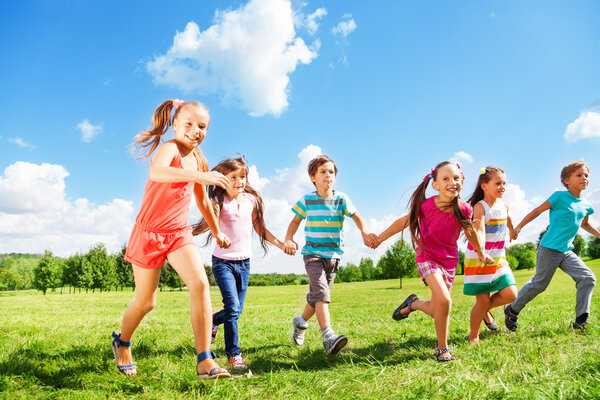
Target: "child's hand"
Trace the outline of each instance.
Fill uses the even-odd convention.
[[[522,228],[518,227],[514,229],[510,238],[512,240],[517,240],[519,234],[521,229]]]
[[[220,173],[216,171],[209,172],[202,172],[198,173],[198,177],[196,180],[197,183],[205,185],[210,185],[219,186],[225,189],[230,183],[227,177]]]
[[[289,255],[295,255],[295,254],[297,250],[297,244],[292,240],[286,240],[284,243],[284,252]]]
[[[485,252],[478,255],[479,261],[485,264],[492,264],[495,262],[493,258],[486,253]]]
[[[366,246],[375,249],[378,245],[378,236],[374,233],[362,233],[363,241]]]
[[[221,232],[215,237],[218,245],[222,248],[226,248],[230,247],[231,243],[230,239],[227,236],[227,235],[222,232]]]

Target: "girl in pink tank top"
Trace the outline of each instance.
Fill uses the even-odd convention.
[[[140,158],[146,158],[153,154],[141,207],[127,247],[126,260],[132,263],[135,282],[136,297],[124,313],[120,334],[113,333],[112,348],[118,370],[125,375],[134,375],[138,372],[132,361],[131,338],[142,319],[155,305],[161,268],[166,258],[180,276],[189,290],[191,301],[191,317],[197,355],[196,373],[199,380],[231,376],[226,370],[218,367],[210,350],[211,314],[212,314],[208,281],[202,260],[193,240],[188,220],[189,205],[193,194],[199,209],[206,220],[220,247],[228,247],[230,242],[226,235],[220,230],[204,185],[229,186],[229,180],[217,171],[208,172],[207,161],[198,147],[205,137],[210,121],[209,113],[205,106],[196,102],[185,102],[178,100],[167,100],[158,107],[152,118],[152,128],[142,132],[136,137],[135,146],[145,152]],[[174,140],[159,144],[171,125],[174,131]]]
[[[408,215],[401,217],[378,236],[379,243],[409,227],[416,252],[416,260],[419,273],[431,292],[431,300],[421,302],[415,294],[411,294],[393,313],[393,318],[397,320],[406,319],[411,311],[419,310],[434,318],[438,344],[438,348],[434,354],[438,362],[446,362],[454,360],[448,347],[449,316],[451,307],[450,289],[452,285],[458,262],[458,250],[457,241],[462,231],[476,250],[480,260],[485,263],[492,263],[493,259],[482,250],[471,220],[472,207],[460,199],[460,192],[465,179],[457,163],[446,161],[437,165],[423,180],[411,197]],[[431,180],[433,189],[439,193],[426,199],[425,193]]]
[[[231,239],[231,246],[227,248],[215,246],[212,259],[212,271],[222,295],[224,308],[213,315],[212,321],[213,325],[212,338],[216,338],[219,325],[223,324],[225,348],[229,363],[234,373],[244,373],[248,369],[244,362],[238,342],[238,320],[243,310],[250,271],[250,266],[252,230],[257,233],[266,254],[268,242],[283,250],[283,244],[265,226],[262,200],[258,192],[248,184],[248,167],[244,159],[241,157],[236,159],[226,159],[213,168],[227,177],[230,183],[225,189],[215,185],[209,186],[209,196],[212,201],[215,213],[219,218],[220,229]],[[210,229],[207,220],[204,219],[194,226],[194,234],[206,232]],[[206,244],[210,242],[213,234],[209,234]]]

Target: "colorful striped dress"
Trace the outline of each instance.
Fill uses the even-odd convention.
[[[465,254],[464,277],[464,284],[463,293],[467,295],[473,295],[498,291],[508,286],[516,284],[514,277],[505,256],[505,243],[508,238],[507,216],[508,215],[506,206],[499,198],[491,208],[483,199],[479,203],[485,208],[485,252],[495,259],[493,264],[484,264],[480,262],[476,253],[470,243]]]

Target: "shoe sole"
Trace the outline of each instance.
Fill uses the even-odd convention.
[[[348,340],[345,336],[341,335],[338,339],[333,345],[328,352],[328,354],[333,355],[337,354],[343,347],[347,344]]]

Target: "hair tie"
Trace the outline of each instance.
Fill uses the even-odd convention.
[[[458,162],[457,161],[456,165],[458,169],[462,169],[461,168]]]
[[[172,100],[172,106],[174,110],[178,109],[184,102],[184,101],[179,99],[176,99]]]
[[[482,167],[479,172],[480,175],[482,175],[486,174],[487,170],[487,168],[486,167]]]
[[[432,178],[432,175],[435,169],[432,168],[430,173],[426,175],[423,179],[424,181],[430,178]]]

